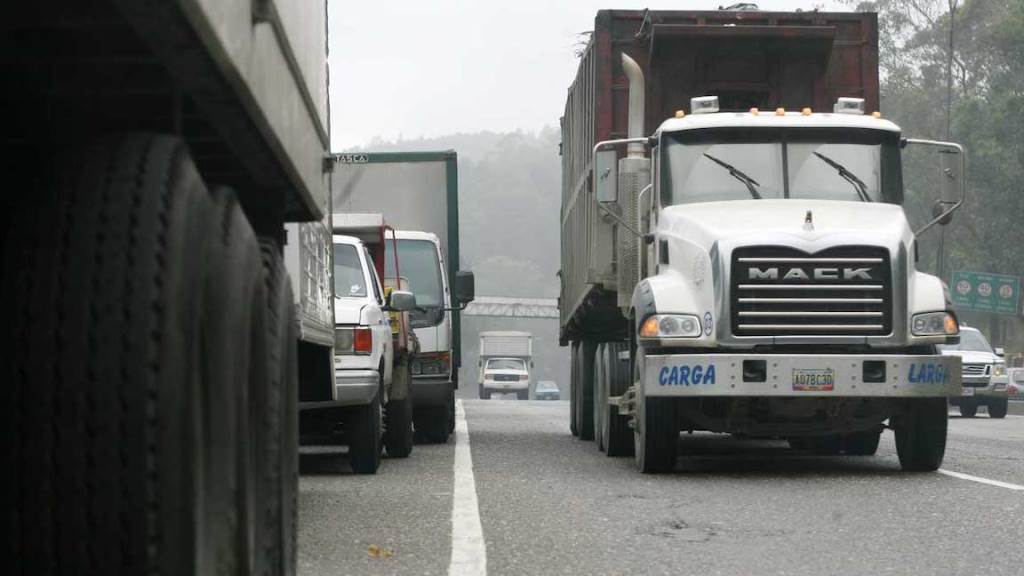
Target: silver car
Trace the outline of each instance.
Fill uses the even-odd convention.
[[[979,406],[987,406],[990,418],[1004,418],[1008,410],[1008,378],[1002,348],[993,349],[982,333],[974,328],[962,326],[960,330],[960,343],[955,345],[939,345],[942,355],[953,355],[960,356],[962,363],[962,395],[958,398],[951,398],[950,403],[958,407],[962,417],[974,417]]]

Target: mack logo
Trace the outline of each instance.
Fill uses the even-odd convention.
[[[785,270],[781,276],[782,280],[841,280],[845,281],[858,280],[873,280],[870,267],[856,268],[821,267],[809,268],[792,267]],[[780,267],[771,267],[763,269],[751,266],[748,270],[748,280],[780,280]]]

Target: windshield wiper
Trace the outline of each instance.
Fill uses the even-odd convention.
[[[813,154],[838,171],[839,175],[852,185],[853,185],[862,201],[867,202],[872,202],[867,190],[867,185],[853,173],[841,164],[830,158],[816,151]]]
[[[730,175],[745,184],[749,192],[754,199],[762,199],[762,196],[758,193],[757,189],[760,185],[758,182],[732,165],[709,154],[703,152],[703,155],[728,171]]]

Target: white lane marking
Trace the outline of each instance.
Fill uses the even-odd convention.
[[[938,472],[945,475],[956,478],[980,483],[1017,491],[1024,491],[1024,486],[975,476],[943,469],[939,469]]]
[[[451,558],[448,572],[450,576],[486,576],[486,547],[482,531],[473,471],[468,428],[461,399],[457,399],[456,406],[453,503],[452,508],[452,521]]]

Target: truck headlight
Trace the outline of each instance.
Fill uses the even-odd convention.
[[[702,333],[700,320],[696,316],[675,314],[656,314],[647,318],[640,327],[639,338],[678,338],[683,337],[690,338],[699,337]]]
[[[994,364],[992,374],[995,377],[1001,377],[1006,375],[1006,369],[1005,364]]]
[[[917,314],[913,316],[912,323],[912,332],[916,336],[955,335],[959,334],[959,325],[955,316],[949,312],[931,312],[929,313]]]

